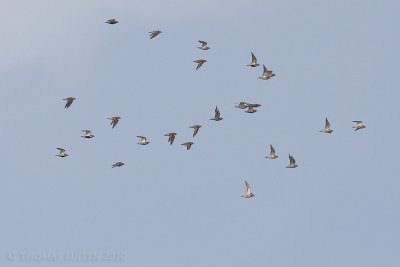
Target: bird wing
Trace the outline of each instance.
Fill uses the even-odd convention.
[[[67,101],[65,107],[65,108],[69,108],[73,102],[75,100],[72,98],[66,98],[65,100]]]
[[[292,165],[293,163],[293,166],[296,162],[293,156],[290,156],[290,164]]]
[[[220,116],[220,112],[217,106],[216,105],[215,112],[215,118],[221,117]]]
[[[326,129],[330,128],[330,124],[327,118],[326,119],[325,127]]]
[[[194,129],[193,138],[196,134],[197,136],[198,130],[199,132],[199,127],[194,127]]]
[[[199,40],[198,42],[202,44],[202,47],[206,47],[207,46],[207,42]]]
[[[251,188],[250,184],[246,181],[245,180],[246,192],[245,190],[245,195],[247,195],[251,194]]]
[[[271,144],[270,147],[270,155],[275,155],[276,151],[275,153],[275,150]]]
[[[252,63],[257,63],[257,59],[253,53],[254,52],[251,52],[252,58]]]
[[[266,67],[265,66],[264,64],[263,67],[263,74],[267,74],[268,71]]]
[[[150,39],[152,39],[157,36],[160,32],[158,31],[153,31],[148,33],[150,33]]]
[[[202,65],[203,65],[204,61],[200,60],[198,60],[194,61],[198,64],[196,68],[197,71]]]

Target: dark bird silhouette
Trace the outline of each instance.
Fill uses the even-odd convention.
[[[223,119],[221,116],[220,112],[217,106],[216,106],[215,110],[215,114],[214,117],[209,120],[212,120],[219,121]]]
[[[166,134],[163,136],[168,136],[168,141],[170,144],[171,145],[172,145],[174,141],[177,134],[178,133],[171,132]]]
[[[191,146],[195,143],[191,142],[187,142],[180,144],[186,146],[186,149],[189,150],[190,150]]]
[[[150,39],[152,39],[159,35],[161,32],[162,34],[162,31],[156,30],[154,31],[149,32],[150,36]]]
[[[190,126],[189,128],[193,128],[194,129],[193,136],[194,138],[196,136],[199,130],[202,126],[200,125],[192,125],[194,126]]]
[[[114,19],[108,19],[105,23],[113,25],[114,24],[116,24],[120,22],[118,21],[117,20],[113,18]]]
[[[76,98],[74,97],[68,97],[64,99],[62,99],[66,101],[65,108],[69,108],[72,104]]]
[[[196,70],[197,70],[206,62],[208,61],[203,59],[199,59],[192,62],[198,63],[197,64]]]
[[[107,118],[110,120],[111,120],[110,126],[111,125],[112,125],[112,129],[116,126],[121,118],[122,117],[117,116],[113,116],[115,117]]]

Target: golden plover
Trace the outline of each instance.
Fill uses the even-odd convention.
[[[177,134],[178,133],[171,132],[166,134],[163,136],[168,136],[168,141],[170,144],[171,145],[172,145],[174,141]]]
[[[121,118],[122,117],[116,116],[108,118],[110,120],[111,120],[110,126],[111,125],[112,125],[112,129],[116,126]]]
[[[86,133],[82,136],[81,137],[89,139],[94,137],[93,133],[91,132],[93,131],[87,130],[82,130],[82,132]]]
[[[330,126],[330,124],[327,118],[326,117],[325,123],[325,127],[322,131],[321,129],[320,132],[328,133],[332,133],[333,131]]]
[[[295,160],[293,156],[289,155],[289,158],[290,162],[288,166],[285,167],[287,168],[295,168],[299,165],[297,165]]]
[[[357,124],[351,128],[355,128],[355,131],[362,129],[366,127],[363,123],[362,121],[352,121]]]
[[[263,72],[262,76],[258,77],[258,78],[263,80],[267,80],[275,76],[277,76],[271,71],[273,70],[266,70],[268,69],[264,66],[266,65],[263,65]]]
[[[251,63],[246,66],[255,67],[259,66],[258,62],[257,64],[257,59],[253,53],[251,52],[252,59]]]
[[[217,106],[216,106],[215,110],[215,114],[214,117],[209,120],[212,120],[219,121],[223,119],[221,116],[220,112]]]
[[[274,148],[271,144],[270,147],[270,152],[269,156],[265,157],[269,159],[274,159],[278,158],[278,154],[277,156]]]
[[[254,196],[255,196],[252,192],[250,184],[246,181],[245,180],[245,185],[246,187],[244,196],[243,194],[242,197],[246,198],[250,198]]]
[[[191,146],[195,143],[191,142],[187,142],[180,144],[186,146],[186,149],[189,150],[190,150]]]
[[[192,125],[194,126],[190,126],[189,128],[193,128],[194,129],[193,136],[194,138],[196,136],[199,130],[202,126],[203,125]]]
[[[59,150],[59,154],[55,156],[62,157],[67,157],[68,155],[69,154],[65,153],[65,149],[61,148],[56,148]]]
[[[206,62],[208,61],[203,59],[199,59],[197,60],[192,61],[198,64],[197,65],[196,70],[197,70]]]
[[[73,101],[77,98],[72,97],[68,97],[64,99],[62,99],[66,101],[65,108],[68,108],[72,105]]]
[[[197,47],[202,50],[207,50],[211,48],[207,45],[207,42],[199,40],[198,42],[202,44],[201,45],[200,47]]]
[[[159,35],[161,32],[162,34],[162,31],[156,30],[154,31],[149,32],[150,36],[150,39],[152,39]]]

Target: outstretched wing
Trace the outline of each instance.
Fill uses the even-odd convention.
[[[199,127],[194,127],[194,131],[193,136],[194,138],[196,136],[199,130]]]
[[[198,42],[202,44],[202,47],[206,47],[207,46],[207,42],[199,40]]]
[[[275,153],[275,150],[271,144],[270,147],[270,155],[275,155],[276,151]]]
[[[325,129],[326,129],[330,128],[330,124],[327,118],[326,117]]]
[[[217,106],[216,105],[215,112],[215,118],[219,118],[220,116],[220,112]]]
[[[198,64],[196,68],[197,71],[202,65],[203,65],[205,61],[201,60],[197,60],[193,62],[196,62]]]
[[[75,99],[71,97],[67,97],[69,98],[63,99],[67,101],[65,105],[65,108],[69,108],[72,104],[74,100]]]
[[[265,66],[264,64],[263,66],[263,73],[264,75],[268,73],[268,71],[266,67]]]
[[[254,56],[253,52],[251,52],[252,58],[252,63],[256,63],[255,64],[257,63],[257,59],[255,55]]]
[[[245,190],[245,195],[250,195],[251,193],[251,188],[250,184],[246,181],[245,180],[246,192]]]
[[[293,156],[289,155],[290,163],[290,165],[294,165],[296,162]]]

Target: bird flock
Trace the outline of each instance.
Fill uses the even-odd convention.
[[[257,112],[257,108],[261,107],[261,104],[253,103],[248,103],[243,101],[238,103],[234,107],[244,110],[247,113],[253,113]],[[263,80],[268,80],[276,76],[272,70],[268,70],[264,64],[262,75],[257,78]],[[241,196],[244,198],[251,198],[255,196],[249,183],[245,179],[245,193]],[[327,117],[325,120],[325,127],[319,132],[331,134],[333,130]],[[114,129],[122,118],[118,116],[113,116],[109,118],[111,128]],[[218,121],[224,120],[223,119],[217,105],[214,111],[214,116],[209,120]],[[272,160],[279,158],[274,148],[270,143],[270,154],[264,158]],[[260,65],[257,61],[257,57],[251,51],[251,63],[245,65],[254,68]],[[145,136],[137,136],[138,140],[137,145],[148,145],[151,141]],[[171,146],[174,143],[177,133],[173,132],[169,132],[163,136],[168,137],[168,142]],[[61,100],[66,101],[64,108],[68,110],[76,99],[75,97],[68,97]],[[289,154],[289,163],[285,168],[297,168],[298,166],[294,157]],[[356,131],[366,127],[364,123],[360,120],[354,120],[355,125],[352,128]],[[86,139],[90,139],[95,137],[91,130],[82,130],[83,134],[81,137]],[[211,49],[206,41],[199,40],[200,46],[196,48],[205,51]],[[202,125],[196,124],[189,127],[189,128],[193,129],[193,138],[198,134]],[[197,59],[192,62],[197,63],[196,70],[200,69],[208,60],[203,59]],[[69,156],[69,155],[64,148],[56,148],[60,151],[56,156],[63,158]],[[150,40],[164,32],[159,30],[149,31]],[[194,142],[188,141],[181,144],[181,145],[186,147],[187,150],[190,150]],[[111,165],[112,168],[125,166],[125,162],[118,161]],[[108,19],[105,23],[112,25],[118,24],[119,20],[114,19]]]

